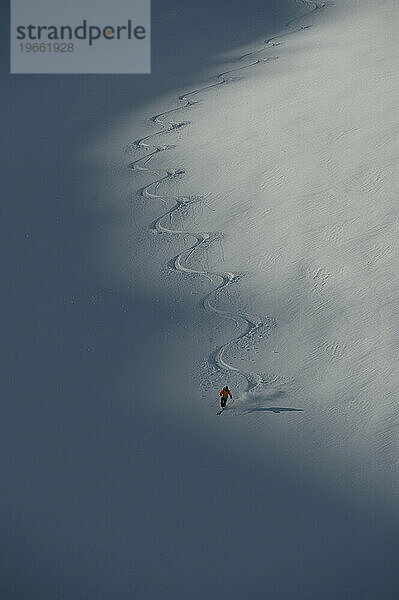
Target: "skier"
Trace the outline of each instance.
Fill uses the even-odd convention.
[[[229,395],[231,399],[232,398],[232,394],[227,385],[220,391],[221,403],[221,409],[224,409],[226,406],[227,400]]]

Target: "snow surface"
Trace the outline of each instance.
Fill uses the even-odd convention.
[[[152,120],[143,136],[128,146],[129,168],[135,170],[131,191],[142,181],[134,211],[163,241],[151,239],[146,243],[146,253],[154,246],[170,260],[162,276],[172,282],[170,299],[183,301],[192,294],[208,315],[209,343],[203,348],[204,362],[197,365],[196,378],[203,386],[204,410],[214,410],[215,390],[227,381],[237,394],[228,416],[239,417],[243,437],[247,431],[283,444],[290,453],[300,454],[306,464],[332,478],[339,468],[340,477],[359,485],[363,494],[372,486],[393,509],[397,504],[399,343],[397,321],[398,259],[397,162],[397,41],[395,33],[397,12],[394,3],[302,2],[302,10],[279,33],[220,56],[212,71],[204,72],[192,90],[178,89],[149,109]],[[275,407],[301,409],[271,420],[269,411]],[[196,339],[195,327],[189,333]]]
[[[55,130],[53,143],[63,139],[65,155],[31,156],[26,183],[41,175],[35,203],[56,195],[73,199],[72,208],[46,207],[52,236],[41,246],[42,217],[26,216],[26,256],[33,274],[29,280],[30,306],[22,315],[24,326],[33,330],[26,369],[21,368],[19,336],[14,339],[16,362],[10,361],[19,382],[13,404],[4,408],[2,440],[12,464],[4,464],[5,500],[12,507],[2,525],[7,546],[4,590],[7,599],[154,598],[389,599],[397,598],[398,474],[398,183],[398,10],[394,1],[240,2],[222,0],[192,9],[193,41],[183,30],[178,58],[169,53],[167,33],[174,22],[178,31],[189,11],[177,0],[161,20],[154,9],[155,35],[164,30],[165,62],[154,61],[154,75],[131,88],[121,77],[104,89],[101,78],[79,84],[74,116],[83,97],[87,135],[74,133],[74,117]],[[219,389],[228,382],[235,398],[221,416],[216,416]],[[15,176],[13,183],[21,197],[28,197],[29,186]],[[62,241],[53,266],[50,255],[57,239]],[[48,290],[39,275],[52,273]]]

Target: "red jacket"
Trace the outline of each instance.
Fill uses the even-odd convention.
[[[232,397],[232,395],[230,390],[228,389],[227,391],[224,387],[220,392],[220,396],[222,396],[224,398],[228,398],[229,395],[231,399]]]

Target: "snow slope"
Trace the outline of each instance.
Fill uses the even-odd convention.
[[[164,241],[144,243],[146,251],[166,256],[160,275],[172,301],[187,302],[194,322],[189,334],[204,349],[198,363],[198,348],[192,351],[195,381],[202,385],[202,410],[215,412],[215,391],[228,381],[235,393],[235,401],[223,415],[225,429],[231,427],[228,417],[240,418],[231,431],[235,443],[255,446],[259,452],[278,446],[280,454],[297,464],[308,477],[318,477],[332,494],[368,506],[372,514],[381,509],[397,524],[398,480],[398,286],[397,128],[398,120],[397,39],[398,11],[393,1],[380,3],[302,2],[299,12],[278,33],[218,57],[214,68],[202,73],[196,85],[159,100],[149,111],[150,121],[142,136],[127,144],[128,168],[134,171],[131,186],[134,195],[140,181],[134,209],[141,227]],[[202,337],[194,330],[200,309],[208,315],[201,321]]]
[[[199,307],[208,312],[213,349],[204,348],[204,363],[198,366],[198,380],[203,382],[206,399],[227,380],[239,396],[230,410],[230,416],[246,415],[244,428],[255,429],[260,437],[283,437],[291,452],[299,448],[313,468],[337,472],[347,481],[357,481],[362,489],[372,487],[394,506],[397,500],[398,396],[397,260],[398,256],[397,169],[397,143],[396,10],[394,4],[302,2],[302,11],[275,35],[221,57],[213,75],[206,72],[193,90],[177,90],[175,100],[166,98],[155,108],[149,133],[128,147],[135,159],[127,166],[145,175],[140,197],[151,202],[156,216],[149,224],[150,231],[181,240],[176,254],[167,256],[177,290],[182,296],[195,292]],[[302,409],[277,423],[267,413],[277,404],[282,409]],[[136,210],[146,210],[140,201]],[[198,283],[201,277],[210,283]]]
[[[26,361],[20,358],[22,334],[10,336],[17,359],[11,394],[1,416],[3,502],[2,531],[6,546],[4,587],[6,600],[169,598],[384,599],[397,598],[397,454],[397,243],[397,10],[394,2],[238,2],[219,1],[192,8],[199,48],[182,36],[180,61],[174,61],[164,32],[165,61],[149,82],[142,77],[133,88],[119,78],[103,88],[101,78],[82,83],[86,109],[78,125],[89,119],[96,133],[72,134],[73,118],[57,130],[44,158],[16,139],[17,170],[11,189],[22,197],[35,191],[33,215],[42,201],[56,195],[75,200],[70,209],[47,206],[38,224],[27,213],[29,288],[16,295],[18,307],[30,298],[23,325],[34,333]],[[159,20],[154,10],[155,32],[188,16],[187,3],[177,3]],[[228,382],[236,400],[217,418],[219,388]],[[207,34],[218,54],[202,61]],[[33,170],[25,188],[19,174],[20,162]],[[211,16],[217,11],[219,28],[213,28]],[[94,110],[97,94],[102,108]]]

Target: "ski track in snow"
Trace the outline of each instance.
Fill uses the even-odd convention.
[[[187,262],[197,249],[208,247],[223,238],[223,232],[195,232],[172,228],[173,215],[189,205],[202,201],[202,197],[186,196],[181,198],[157,193],[161,183],[184,175],[185,169],[168,169],[162,177],[138,189],[137,193],[143,197],[160,201],[167,206],[173,199],[176,203],[154,220],[149,227],[152,233],[192,236],[195,240],[194,244],[180,252],[168,262],[170,268],[182,274],[189,274],[205,277],[213,283],[220,282],[201,301],[201,306],[205,311],[214,313],[244,327],[242,333],[214,350],[208,358],[209,365],[217,370],[236,373],[246,380],[246,397],[271,381],[262,374],[242,370],[229,363],[225,357],[226,351],[235,343],[245,338],[249,338],[266,324],[244,312],[232,312],[220,309],[214,304],[221,290],[239,281],[243,274],[229,271],[213,271],[189,267]],[[150,117],[150,122],[163,126],[160,130],[133,141],[127,149],[140,149],[151,150],[148,154],[131,162],[128,167],[133,170],[159,173],[149,165],[159,153],[173,149],[170,145],[151,143],[152,139],[160,135],[176,132],[188,123],[184,121],[167,120],[170,115],[193,106],[197,103],[193,96],[226,84],[234,79],[231,74],[276,60],[279,56],[270,56],[265,58],[256,58],[247,64],[224,71],[214,76],[215,81],[206,85],[180,95],[177,99],[180,105]],[[246,53],[235,59],[238,61],[249,60],[259,54],[282,44],[282,38],[312,27],[312,24],[299,24],[306,18],[327,7],[330,3],[305,0],[296,0],[308,8],[307,12],[288,21],[284,26],[289,30],[264,40],[262,47]]]

